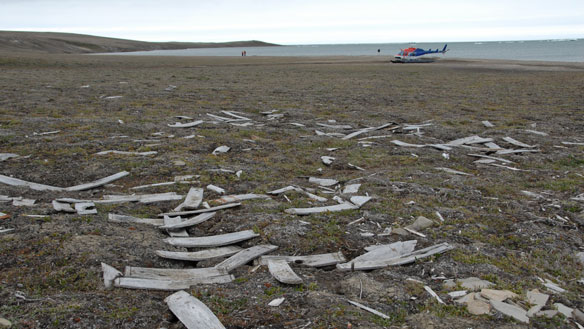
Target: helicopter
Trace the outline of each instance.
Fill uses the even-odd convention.
[[[426,50],[419,48],[412,47],[401,50],[398,54],[394,56],[394,59],[390,62],[397,63],[422,63],[433,62],[437,59],[433,57],[421,57],[428,54],[442,53],[440,54],[445,54],[447,50],[447,43],[442,50],[438,49],[434,50],[430,49]]]

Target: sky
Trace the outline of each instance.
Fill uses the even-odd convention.
[[[584,38],[584,0],[579,0],[444,0],[440,1],[418,0],[407,1],[403,0],[289,0],[277,1],[255,0],[216,0],[210,1],[190,0],[0,0],[0,30],[67,32],[148,41],[222,42],[244,40],[258,40],[282,44],[388,43],[401,42],[441,42],[561,39]]]

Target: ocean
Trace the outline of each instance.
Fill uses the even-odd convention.
[[[169,56],[241,56],[242,51],[246,51],[248,56],[381,56],[391,56],[397,54],[402,48],[415,47],[426,49],[442,49],[445,43],[381,43],[379,44],[346,44],[296,45],[269,47],[248,47],[187,49],[179,50],[162,50],[122,53],[109,53],[113,55]],[[446,58],[483,59],[523,60],[542,61],[577,62],[584,62],[584,39],[571,39],[569,40],[512,41],[488,42],[456,42],[448,43],[448,52],[444,55],[436,54],[432,56],[442,56]]]

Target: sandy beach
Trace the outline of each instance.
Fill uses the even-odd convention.
[[[164,243],[169,233],[149,224],[109,222],[108,213],[151,219],[174,209],[183,201],[96,203],[97,214],[57,213],[52,203],[55,199],[103,200],[104,196],[176,192],[184,197],[192,187],[204,188],[204,201],[212,202],[222,196],[206,188],[210,184],[223,188],[226,195],[261,194],[292,185],[305,189],[242,202],[242,206],[218,211],[214,218],[186,229],[193,238],[249,230],[260,236],[235,244],[243,249],[267,243],[279,247],[268,255],[310,255],[341,252],[347,262],[365,253],[367,246],[417,240],[416,250],[447,242],[454,249],[406,264],[365,271],[342,271],[332,265],[317,268],[294,263],[290,266],[303,282],[293,285],[277,282],[266,267],[250,261],[230,272],[234,279],[227,283],[193,285],[187,291],[207,305],[226,328],[575,328],[574,319],[531,317],[528,325],[501,314],[486,302],[491,315],[475,315],[447,294],[455,290],[471,290],[447,281],[475,277],[491,282],[491,289],[515,292],[511,301],[526,311],[531,307],[526,294],[536,288],[551,296],[543,310],[554,310],[554,303],[583,310],[583,265],[576,255],[584,249],[584,63],[527,62],[448,59],[429,64],[392,64],[389,57],[152,57],[20,54],[0,52],[0,152],[17,155],[0,162],[0,175],[57,187],[75,186],[125,171],[129,175],[105,185],[84,191],[42,191],[1,183],[0,229],[15,229],[0,234],[0,315],[19,328],[184,328],[163,301],[172,292],[104,287],[101,262],[123,271],[126,266],[181,269],[213,267],[225,258],[191,262],[159,257],[155,251],[199,251]],[[335,195],[347,200],[356,195],[372,198],[359,208],[301,216],[288,213],[289,208],[307,208],[336,205]],[[309,182],[308,177],[336,179],[339,183],[325,190]],[[433,225],[412,231],[400,230],[423,216]],[[347,303],[352,300],[390,316],[387,320]],[[477,135],[490,141],[475,144],[450,142]],[[199,120],[205,122],[186,129],[168,126]],[[355,194],[342,193],[349,184],[362,184]],[[363,128],[384,126],[349,138],[342,138]],[[543,285],[547,279],[566,291],[555,292]],[[440,304],[423,286],[431,287],[446,303]],[[33,206],[20,206],[19,198],[36,200]],[[285,297],[280,307],[267,306],[273,299]],[[327,199],[324,203],[307,197],[306,191]],[[225,153],[211,154],[223,144],[231,149]],[[97,155],[108,150],[137,153]],[[163,182],[174,182],[155,187],[131,188]],[[195,175],[182,184],[176,176]],[[334,158],[329,166],[323,163],[322,156]],[[240,121],[224,111],[249,119]]]

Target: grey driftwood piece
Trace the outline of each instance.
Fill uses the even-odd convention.
[[[270,197],[266,195],[262,194],[242,194],[238,195],[228,195],[221,197],[221,198],[209,201],[210,204],[225,204],[244,201],[246,200],[257,199],[270,199]]]
[[[343,270],[347,271],[352,269],[352,264],[357,263],[369,261],[378,262],[383,262],[390,261],[396,258],[398,258],[404,255],[411,254],[414,250],[418,240],[410,240],[402,242],[401,241],[386,245],[377,246],[366,253],[361,255],[346,263],[338,264],[337,267],[339,270]]]
[[[449,168],[443,167],[436,167],[435,169],[443,171],[447,173],[459,175],[468,176],[474,176],[471,174],[467,173]]]
[[[203,284],[228,283],[233,281],[234,279],[233,275],[226,274],[226,275],[209,278],[193,278],[185,280],[152,279],[129,277],[119,277],[114,280],[114,286],[117,287],[131,289],[156,290],[169,291],[173,291],[187,289],[194,285]]]
[[[326,179],[313,177],[309,177],[309,183],[313,183],[318,185],[328,187],[338,184],[338,181],[333,179]]]
[[[199,207],[203,199],[204,190],[202,188],[198,188],[192,187],[187,194],[184,201],[178,206],[173,210],[178,211],[180,211],[184,209],[195,209]]]
[[[404,142],[397,140],[392,140],[391,143],[401,147],[410,147],[421,148],[427,146],[424,144],[412,144],[405,142]]]
[[[222,110],[224,111],[220,111],[223,113],[233,117],[236,119],[238,119],[240,121],[252,121],[252,120],[246,117],[239,115],[235,113],[242,113],[240,112],[230,111]]]
[[[176,128],[187,128],[196,126],[201,124],[205,121],[200,120],[196,120],[198,121],[195,121],[184,123],[177,122],[173,124],[168,124],[169,127]]]
[[[158,202],[176,201],[181,200],[185,196],[176,194],[176,192],[166,192],[168,193],[163,193],[147,195],[143,195],[139,197],[139,202],[141,203],[148,204]]]
[[[243,250],[242,248],[237,246],[227,246],[223,247],[192,252],[180,252],[157,250],[156,253],[157,255],[164,258],[187,261],[198,261],[231,256]]]
[[[16,158],[20,156],[18,154],[10,153],[0,153],[0,162],[5,161],[11,158]]]
[[[529,145],[516,140],[510,137],[503,137],[502,139],[507,142],[513,145],[524,148],[533,148],[537,146],[535,145]]]
[[[495,126],[489,121],[485,120],[486,121],[482,121],[482,123],[485,127],[490,128]]]
[[[97,214],[97,209],[95,208],[95,204],[92,202],[84,202],[82,203],[76,203],[75,202],[74,207],[78,215],[84,215]]]
[[[358,209],[372,198],[368,197],[362,196],[353,196],[350,200],[351,202],[344,201],[341,203],[336,205],[319,207],[307,208],[289,208],[284,211],[289,214],[303,215],[307,215],[316,213],[331,212],[343,211],[344,210]]]
[[[159,183],[156,183],[131,187],[130,190],[137,190],[150,188],[152,187],[167,186],[176,184],[176,182],[163,182]]]
[[[219,280],[223,280],[223,277],[228,274],[225,270],[212,267],[206,268],[179,269],[159,268],[131,267],[126,265],[124,272],[125,277],[160,280],[196,280],[200,283],[206,282],[215,283],[215,278],[219,278]]]
[[[334,129],[353,129],[352,126],[348,125],[333,125],[320,123],[316,123],[316,125],[327,128]]]
[[[316,255],[296,256],[270,255],[260,257],[259,262],[262,265],[267,265],[268,261],[275,260],[282,260],[287,262],[310,267],[321,267],[333,265],[346,261],[344,256],[340,251],[335,253],[317,254]]]
[[[241,206],[241,203],[232,203],[230,204],[220,205],[220,206],[203,209],[193,210],[187,211],[171,212],[157,215],[161,217],[165,215],[172,216],[185,216],[204,213],[209,212],[214,212],[218,210],[226,209]]]
[[[394,124],[392,123],[388,123],[377,127],[371,127],[362,129],[349,134],[341,138],[344,140],[347,140],[355,137],[362,134],[377,130],[380,130],[388,127]]]
[[[95,153],[95,155],[106,155],[110,154],[125,155],[146,156],[155,155],[159,152],[156,151],[140,152],[125,151],[111,150],[105,150],[107,151],[103,151]]]
[[[219,194],[224,194],[225,192],[225,190],[224,189],[214,185],[211,184],[207,185],[207,189]]]
[[[468,154],[469,156],[476,157],[480,158],[493,160],[498,161],[505,163],[514,163],[514,162],[503,158],[490,156],[478,154]]]
[[[369,260],[357,262],[352,261],[348,263],[352,264],[348,269],[342,264],[338,264],[337,267],[341,270],[370,270],[382,268],[389,266],[402,265],[414,262],[414,261],[436,254],[442,253],[454,248],[449,243],[442,243],[415,251],[411,253],[402,255],[392,259],[382,261],[372,260],[374,261]]]
[[[233,119],[216,115],[208,113],[205,115],[212,117],[214,119],[224,122],[236,122],[241,120],[235,119]]]
[[[268,268],[271,275],[278,281],[287,284],[300,284],[304,281],[292,270],[287,261],[283,260],[268,260]]]
[[[279,248],[278,246],[272,245],[258,245],[243,250],[219,263],[214,267],[220,269],[230,272],[243,265],[265,254],[273,251]]]
[[[54,210],[60,212],[74,213],[77,211],[68,203],[60,202],[56,200],[53,200],[52,203]]]
[[[215,155],[228,152],[231,148],[227,146],[223,145],[223,146],[216,147],[212,153],[214,155]]]
[[[328,166],[331,165],[336,158],[328,156],[321,156],[321,159],[322,163]]]
[[[186,231],[183,226],[178,228],[174,228],[166,229],[167,233],[172,237],[187,237],[189,236],[187,231]],[[183,222],[182,218],[180,216],[172,217],[168,216],[164,216],[164,224],[163,226],[167,227],[171,227],[179,224]]]
[[[216,212],[210,212],[208,213],[204,213],[192,218],[186,220],[182,220],[166,224],[166,220],[164,225],[159,227],[162,229],[173,230],[182,229],[199,224],[208,220],[212,218],[216,215]],[[182,217],[177,217],[180,218]]]
[[[472,145],[473,144],[482,144],[490,142],[494,142],[492,138],[483,138],[479,136],[475,135],[467,137],[466,137],[454,140],[447,143],[445,144],[452,146]]]
[[[188,329],[226,329],[219,320],[206,305],[185,291],[179,291],[169,296],[165,300],[169,308],[184,325]]]
[[[151,225],[158,226],[164,225],[164,220],[161,218],[139,218],[131,216],[109,213],[108,216],[108,220],[109,222],[120,223],[128,223],[147,224]]]
[[[109,289],[113,287],[114,281],[117,278],[122,276],[122,273],[113,267],[109,265],[102,262],[101,265],[103,273],[103,278],[106,289]]]
[[[200,237],[178,238],[168,238],[163,241],[173,246],[186,247],[215,247],[233,244],[260,236],[251,230],[250,230],[236,232],[219,235]]]
[[[273,195],[278,195],[284,193],[288,191],[293,191],[304,194],[310,198],[316,201],[323,202],[327,201],[327,199],[314,194],[307,191],[299,187],[293,186],[288,186],[283,188],[276,190],[268,192],[266,193]]]
[[[359,303],[349,300],[347,300],[347,302],[355,306],[374,314],[381,317],[385,319],[390,319],[390,317],[374,309],[368,307]]]
[[[501,155],[510,154],[529,153],[533,153],[540,152],[540,150],[538,149],[507,149],[503,150],[500,150],[495,153]]]
[[[34,190],[41,191],[81,191],[90,189],[98,187],[104,185],[121,178],[129,174],[127,171],[123,171],[116,174],[97,180],[93,182],[73,186],[65,188],[57,187],[41,184],[26,181],[2,175],[0,175],[0,183],[2,183],[13,186],[22,186],[30,188]]]

